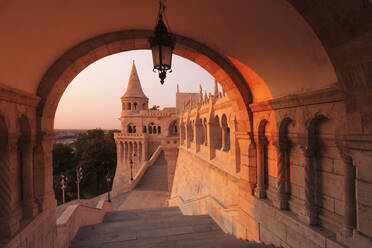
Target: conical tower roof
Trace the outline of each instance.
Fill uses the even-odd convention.
[[[129,79],[127,89],[122,98],[147,98],[142,89],[141,85],[136,68],[134,61],[133,62],[133,63]]]

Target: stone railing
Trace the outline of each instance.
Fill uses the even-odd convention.
[[[117,132],[113,134],[115,135],[114,136],[115,138],[120,137],[144,137],[144,135],[140,133],[121,133]]]
[[[69,206],[65,210],[57,220],[56,222],[57,226],[57,248],[66,248],[70,247],[71,242],[77,233],[80,227],[90,225],[101,223],[104,217],[105,213],[112,210],[112,204],[104,199],[100,200],[95,208],[77,204]]]

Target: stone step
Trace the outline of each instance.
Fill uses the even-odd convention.
[[[183,216],[182,213],[178,207],[170,207],[166,208],[155,208],[137,209],[121,211],[113,211],[106,213],[103,222],[114,222],[132,220],[144,219],[153,218],[161,218],[175,216]]]
[[[182,215],[181,211],[176,207],[164,208],[140,209],[121,211],[113,211],[106,214],[104,222],[99,224],[80,228],[77,235],[71,244],[71,248],[96,248],[101,247],[105,248],[128,247],[140,247],[144,248],[157,247],[203,247],[219,248],[226,247],[250,247],[254,248],[269,247],[261,244],[239,240],[232,236],[224,233],[209,216],[204,215],[194,216],[190,216]]]

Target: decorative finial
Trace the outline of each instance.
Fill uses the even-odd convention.
[[[177,93],[179,93],[179,84],[177,84]]]
[[[213,94],[216,98],[218,95],[218,83],[216,79],[215,78],[214,85],[214,94]]]

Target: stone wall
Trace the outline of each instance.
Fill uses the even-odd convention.
[[[40,99],[24,92],[0,85],[0,231],[0,246],[5,247],[40,247],[45,248],[54,246],[56,233],[55,224],[55,211],[56,203],[53,190],[52,163],[52,152],[54,136],[53,132],[46,132],[42,133],[37,131],[36,120],[36,107]]]
[[[336,88],[330,88],[253,104],[250,107],[253,114],[252,132],[239,132],[233,127],[234,120],[229,120],[230,138],[230,149],[228,153],[215,144],[220,138],[215,129],[219,124],[215,119],[216,113],[232,113],[231,104],[224,105],[222,99],[210,99],[208,106],[200,104],[184,113],[180,119],[180,146],[170,204],[180,206],[185,214],[210,214],[224,230],[241,238],[260,241],[286,247],[342,247],[341,244],[351,247],[366,247],[372,243],[369,241],[371,225],[370,210],[371,176],[367,169],[367,165],[371,160],[369,152],[356,147],[352,149],[347,144],[345,125],[346,112],[342,93]],[[206,129],[198,128],[198,118],[202,119],[207,112]],[[197,137],[207,136],[207,144]],[[371,143],[366,140],[362,142],[366,146]],[[355,144],[361,144],[361,140],[355,140]]]

